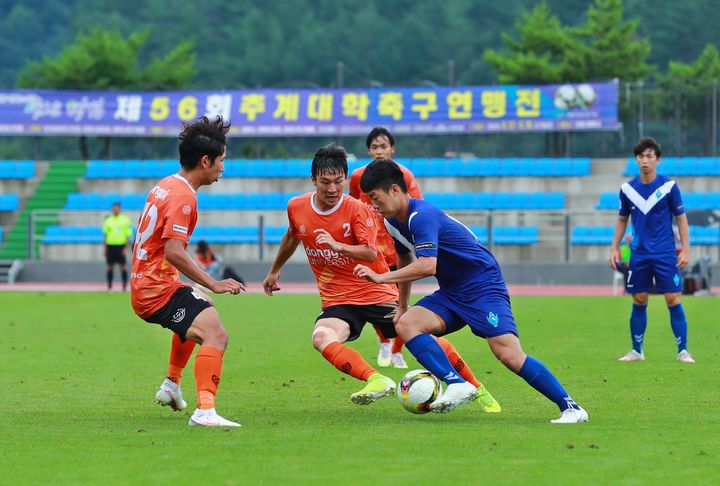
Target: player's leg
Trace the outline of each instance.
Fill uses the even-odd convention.
[[[676,339],[678,353],[677,360],[686,363],[694,363],[695,361],[687,350],[688,328],[687,321],[681,301],[682,283],[682,278],[681,273],[677,266],[677,257],[674,255],[670,255],[664,258],[660,257],[654,260],[654,270],[658,291],[664,294],[665,300],[669,311],[671,328]]]
[[[346,342],[357,338],[365,321],[354,317],[348,306],[334,306],[325,309],[316,321],[312,336],[313,347],[328,361],[340,371],[362,381],[366,381],[367,385],[357,392],[351,395],[351,402],[358,404],[369,404],[385,396],[393,396],[395,389],[395,383],[389,378],[381,374],[366,361],[358,351],[344,344]]]
[[[404,341],[398,336],[393,339],[391,349],[391,361],[394,368],[403,369],[407,369],[408,367],[406,362],[402,353],[402,349],[404,345]]]
[[[463,359],[454,346],[448,339],[442,337],[437,339],[438,343],[444,351],[450,362],[457,372],[468,382],[477,388],[477,396],[475,400],[481,410],[487,413],[497,413],[501,412],[501,407],[497,400],[492,396],[484,385],[477,380],[472,370]]]
[[[181,384],[182,373],[189,360],[195,347],[196,343],[190,340],[183,341],[177,334],[173,334],[170,354],[167,375],[156,395],[156,401],[163,406],[170,406],[173,410],[178,411],[183,410],[188,406],[182,395]]]
[[[441,309],[436,297],[427,296],[401,316],[396,326],[397,333],[405,341],[407,348],[424,367],[447,384],[445,392],[429,406],[431,411],[441,413],[449,412],[458,406],[475,398],[477,394],[477,389],[458,374],[445,353],[432,334],[444,334],[446,330],[446,320],[452,317],[448,315],[440,315],[427,308],[432,304],[434,309]]]
[[[127,267],[126,263],[122,263],[120,266],[122,287],[123,292],[127,291],[127,286],[128,276]]]
[[[106,272],[107,290],[110,291],[112,290],[112,286],[114,275],[114,265],[111,263],[107,263],[106,268]]]
[[[531,386],[557,405],[561,412],[561,418],[551,422],[555,423],[572,423],[585,422],[589,419],[587,414],[569,395],[557,379],[543,363],[524,353],[518,338],[513,332],[487,338],[488,345],[497,358],[508,368],[522,378]]]
[[[618,360],[626,362],[640,361],[644,360],[643,343],[644,345],[644,336],[647,325],[647,314],[648,294],[653,283],[653,274],[649,260],[639,258],[634,256],[630,261],[626,286],[627,293],[631,294],[633,298],[632,309],[629,321],[632,349]]]
[[[217,414],[215,410],[215,400],[222,372],[223,357],[228,341],[228,335],[215,308],[210,306],[201,311],[194,319],[186,334],[186,338],[200,344],[195,360],[194,370],[198,399],[198,407],[190,418],[189,425],[214,426],[241,426],[238,423],[225,419]]]
[[[391,366],[392,362],[392,343],[391,339],[386,337],[383,333],[379,326],[373,325],[373,327],[379,339],[379,346],[377,358],[377,365],[380,367],[387,367]]]

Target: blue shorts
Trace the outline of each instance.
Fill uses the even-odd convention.
[[[461,301],[440,289],[418,301],[415,305],[425,308],[438,315],[444,320],[447,329],[446,333],[452,333],[467,325],[471,328],[473,334],[485,338],[511,333],[517,336],[518,332],[512,312],[509,300],[497,295],[486,296],[482,295],[474,299],[465,298]]]
[[[681,271],[677,266],[677,255],[673,254],[659,255],[639,255],[633,254],[629,263],[626,291],[630,294],[649,292],[654,291],[658,293],[673,293],[682,291],[682,280]]]

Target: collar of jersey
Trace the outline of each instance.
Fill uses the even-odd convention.
[[[333,207],[326,211],[321,210],[315,205],[314,200],[316,193],[313,193],[310,198],[311,206],[316,213],[320,215],[329,215],[333,213],[338,210],[344,201],[345,195],[343,194],[340,199],[338,203]]]
[[[676,182],[673,179],[665,183],[649,195],[647,199],[643,198],[628,182],[624,183],[621,187],[622,191],[635,206],[644,214],[650,212],[653,208],[663,197],[669,193]]]
[[[196,193],[195,189],[193,188],[187,179],[177,173],[172,176],[182,181],[190,188],[193,193]]]

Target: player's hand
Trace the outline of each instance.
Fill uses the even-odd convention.
[[[262,284],[264,291],[267,295],[272,296],[273,292],[281,290],[281,287],[278,286],[277,283],[279,279],[279,273],[269,273],[263,281]]]
[[[225,280],[216,281],[210,289],[217,294],[229,293],[233,295],[236,295],[246,290],[245,285],[233,279],[223,279]]]
[[[403,314],[407,312],[408,311],[408,307],[404,306],[399,306],[394,317],[393,318],[393,324],[396,326]]]
[[[325,245],[333,251],[340,252],[341,244],[335,240],[330,234],[330,233],[323,229],[317,229],[313,232],[317,234],[316,239],[316,243],[319,245]]]
[[[382,283],[382,274],[377,273],[368,267],[359,263],[354,269],[353,273],[358,277],[374,283]]]
[[[611,249],[609,261],[612,269],[617,271],[617,262],[620,261],[620,255],[619,251],[615,249]]]
[[[682,269],[686,268],[689,262],[689,254],[688,250],[684,249],[682,249],[678,255],[678,261],[677,266],[678,268]]]

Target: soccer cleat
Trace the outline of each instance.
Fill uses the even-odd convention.
[[[584,422],[588,422],[588,414],[584,409],[580,408],[572,408],[572,407],[562,411],[558,419],[551,420],[551,423],[556,424],[572,424]]]
[[[618,359],[619,361],[624,362],[643,361],[644,359],[644,355],[642,352],[638,352],[633,349],[623,356]]]
[[[381,342],[379,346],[379,351],[377,357],[377,363],[379,367],[389,367],[392,363],[391,358],[392,360],[391,343],[389,342],[385,343]]]
[[[409,368],[408,367],[408,366],[402,354],[403,353],[398,352],[396,353],[392,353],[391,361],[394,368],[405,369]]]
[[[183,410],[187,407],[187,403],[183,398],[180,386],[168,379],[165,379],[156,394],[155,401],[163,406],[170,406],[175,411],[179,411]]]
[[[196,409],[190,418],[188,424],[190,426],[219,427],[240,427],[240,424],[226,419],[217,414],[216,410],[213,408],[208,410]]]
[[[463,382],[461,383],[453,383],[447,386],[447,389],[443,392],[441,396],[429,405],[430,412],[441,413],[446,413],[451,411],[462,404],[475,399],[477,395],[477,390],[470,382]]]
[[[350,398],[353,403],[361,405],[367,405],[376,401],[382,397],[395,395],[396,383],[391,379],[378,373],[371,376],[364,388],[357,392],[352,394]]]
[[[688,363],[695,363],[695,361],[691,354],[686,350],[683,350],[678,353],[677,359],[679,362]]]
[[[489,392],[486,387],[481,384],[477,389],[477,395],[475,401],[483,412],[488,413],[500,413],[502,409],[500,405],[497,401]]]

